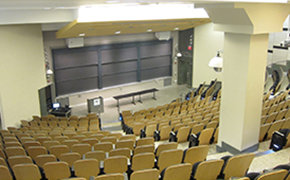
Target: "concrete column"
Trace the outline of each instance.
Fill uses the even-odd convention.
[[[224,149],[234,153],[236,152],[251,151],[258,149],[258,144],[260,121],[264,83],[264,79],[267,55],[268,39],[268,34],[251,35],[245,34],[225,33],[224,50],[223,77],[220,122],[220,126],[218,146],[218,150]]]
[[[281,31],[283,23],[289,13],[289,6],[284,4],[252,3],[230,3],[226,4],[206,4],[202,5],[208,13],[214,24],[215,31],[216,30],[225,32],[224,40],[223,63],[223,72],[222,93],[219,132],[219,136],[217,148],[218,151],[226,150],[232,153],[251,152],[258,149],[258,143],[260,124],[260,119],[261,113],[265,71],[267,59],[267,53],[269,32]]]

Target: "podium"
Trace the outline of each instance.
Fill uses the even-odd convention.
[[[87,103],[88,113],[94,112],[99,114],[104,112],[104,110],[103,97],[99,96],[100,97],[90,98],[92,99],[87,99]]]

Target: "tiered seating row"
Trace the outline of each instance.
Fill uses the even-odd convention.
[[[170,140],[170,134],[174,134],[178,136],[176,140],[178,142],[187,142],[190,134],[199,134],[202,130],[213,128],[212,135],[211,133],[210,140],[213,135],[215,138],[214,142],[218,141],[217,140],[217,130],[219,122],[219,115],[220,97],[215,101],[209,102],[209,98],[197,101],[198,97],[197,96],[189,100],[182,102],[176,101],[166,105],[148,109],[149,110],[141,110],[133,113],[130,111],[122,111],[123,126],[123,130],[128,134],[132,133],[139,136],[141,134],[141,138],[145,136],[148,137],[155,137],[155,141],[162,140]],[[156,137],[156,134],[159,134],[159,137]],[[206,144],[210,143],[209,139]],[[177,132],[183,132],[181,133],[175,133]]]

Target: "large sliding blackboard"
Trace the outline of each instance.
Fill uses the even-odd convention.
[[[55,83],[57,96],[96,89],[100,89],[104,87],[109,87],[134,82],[168,76],[171,76],[172,63],[171,65],[172,44],[171,41],[149,41],[145,42],[138,42],[87,47],[74,49],[55,49],[52,51],[55,76]]]

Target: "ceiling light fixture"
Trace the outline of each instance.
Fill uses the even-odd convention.
[[[147,32],[152,32],[152,29],[148,29]]]
[[[80,36],[85,36],[85,33],[81,33],[81,34],[78,35]]]
[[[174,29],[175,31],[180,29],[178,28],[180,27],[175,27]]]
[[[116,31],[115,34],[120,34],[122,32],[120,31]]]

